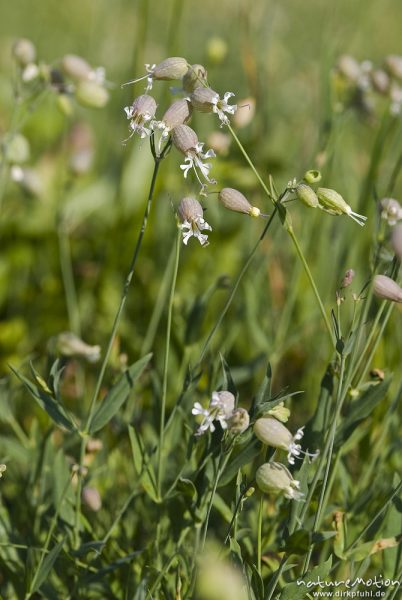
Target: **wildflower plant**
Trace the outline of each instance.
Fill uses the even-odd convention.
[[[266,157],[254,159],[254,145],[240,140],[235,92],[215,91],[205,67],[180,56],[147,63],[143,75],[129,83],[146,82],[145,92],[121,103],[130,132],[120,153],[127,158],[135,145],[152,166],[151,174],[134,159],[129,167],[142,182],[150,175],[139,221],[140,193],[129,199],[134,206],[127,222],[105,218],[101,261],[74,261],[76,240],[87,231],[98,233],[96,219],[83,219],[71,227],[68,212],[57,212],[57,249],[68,324],[46,335],[44,360],[36,349],[22,366],[12,364],[12,378],[2,387],[1,456],[2,529],[0,592],[5,598],[66,597],[122,595],[135,598],[217,598],[216,589],[222,596],[268,600],[301,597],[300,583],[342,577],[349,571],[371,577],[377,568],[396,579],[400,571],[398,501],[401,485],[396,473],[400,457],[385,450],[387,436],[395,435],[400,384],[394,391],[389,365],[376,363],[388,354],[381,346],[392,311],[401,302],[399,205],[391,185],[384,186],[382,200],[369,206],[344,183],[339,194],[330,168],[275,178],[267,174]],[[40,64],[34,46],[23,39],[13,49],[21,85],[33,97],[32,83],[60,97],[100,108],[106,106],[110,91],[104,72],[73,53],[64,56],[53,70]],[[374,88],[389,96],[398,78],[399,61],[387,59],[386,78],[370,66],[342,58],[332,74],[368,101]],[[116,245],[125,251],[131,240],[131,259],[116,300],[116,276],[110,289],[102,287],[102,274]],[[232,137],[227,159],[216,157],[201,129],[206,120]],[[14,156],[8,140],[3,160],[14,169],[15,185],[29,160],[30,144],[15,143]],[[179,154],[174,194],[160,175]],[[357,246],[371,236],[376,239],[366,263],[358,258]],[[229,212],[240,232],[238,238],[218,216]],[[12,523],[13,502],[29,506],[29,519],[21,509]],[[219,544],[218,554],[208,562],[210,539]],[[99,285],[100,317],[92,315]],[[325,257],[325,277],[318,277],[317,264]],[[304,394],[294,391],[297,379],[307,383]],[[170,81],[180,86],[167,102]],[[354,232],[353,245],[345,233],[350,225]],[[23,418],[16,419],[19,401],[24,408]],[[327,216],[348,216],[360,229],[346,219],[331,219]],[[322,293],[332,284],[332,300]],[[68,180],[63,193],[68,198],[71,184]],[[107,341],[101,339],[109,319]],[[71,158],[65,152],[63,170]],[[47,285],[59,285],[56,276]]]

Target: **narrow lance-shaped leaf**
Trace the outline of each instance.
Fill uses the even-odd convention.
[[[89,432],[91,435],[103,428],[119,410],[126,400],[135,382],[140,376],[151,359],[152,354],[150,353],[135,363],[124,372],[116,383],[99,404],[96,410],[89,428]]]

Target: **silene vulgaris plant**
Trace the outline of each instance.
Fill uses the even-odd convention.
[[[9,588],[25,599],[49,593],[49,597],[115,597],[121,569],[125,572],[127,597],[135,599],[265,600],[311,597],[309,590],[319,585],[364,585],[376,577],[386,598],[396,598],[400,573],[400,507],[397,500],[402,485],[396,474],[381,481],[380,503],[371,482],[382,465],[384,437],[394,426],[398,397],[388,400],[392,374],[380,369],[371,370],[372,362],[395,305],[402,303],[402,291],[398,281],[402,249],[402,210],[397,199],[387,196],[377,202],[372,225],[346,189],[332,190],[316,168],[294,177],[280,190],[272,178],[259,170],[231,124],[236,114],[249,108],[234,101],[237,92],[213,89],[204,66],[171,56],[157,64],[146,64],[144,74],[128,84],[147,86],[124,110],[128,123],[128,136],[123,143],[123,152],[129,152],[132,143],[149,144],[154,164],[146,204],[106,348],[89,345],[71,331],[57,334],[48,355],[58,358],[45,376],[32,367],[30,377],[12,367],[19,381],[49,417],[60,448],[50,468],[59,472],[56,502],[48,509],[47,536],[40,533],[39,515],[29,550],[31,574],[24,587],[15,582],[20,572],[0,550],[1,562],[10,574]],[[285,388],[275,392],[275,373],[266,356],[264,367],[245,380],[252,391],[246,392],[239,369],[228,364],[224,346],[216,348],[217,333],[231,330],[228,312],[267,239],[282,227],[311,288],[304,294],[314,299],[320,319],[319,333],[325,332],[326,367],[319,392],[311,388],[304,393],[316,397],[315,410],[302,421],[294,407],[302,392]],[[171,221],[168,226],[171,255],[154,314],[163,342],[154,356],[147,350],[133,365],[122,368],[111,383],[111,363],[127,298],[136,284],[143,242],[147,234],[161,163],[176,154],[182,192],[172,199]],[[208,332],[186,346],[175,328],[182,253],[197,252],[197,269],[208,271],[208,262],[220,239],[215,209],[239,219],[240,227],[249,216],[260,230]],[[341,238],[346,216],[354,221],[356,246],[368,225],[376,241],[363,288],[355,288],[355,270],[349,267],[333,295],[333,310],[327,308],[299,240],[297,223],[314,216],[319,224],[336,216],[336,236]],[[249,193],[218,179],[217,157],[197,127],[205,117],[231,137],[258,187],[256,207]],[[103,71],[93,69],[81,58],[70,54],[62,59],[63,91],[82,99],[108,94]],[[64,369],[71,357],[89,365],[99,364],[89,399],[85,396],[75,412],[63,400]],[[108,469],[108,459],[115,462],[129,490],[125,497],[115,496],[102,528],[87,512],[100,514],[107,491],[98,484]],[[22,82],[49,81],[26,40],[14,49]],[[133,468],[127,447],[124,462],[104,450],[114,426],[131,445]],[[362,457],[360,443],[371,419],[383,418],[382,428],[368,442],[377,448],[367,464]],[[334,72],[334,78],[359,70],[352,84],[363,90],[362,70],[344,57]],[[166,96],[173,81],[176,86],[170,105],[159,105],[156,94],[162,85]],[[0,465],[1,486],[12,470],[12,461]],[[20,552],[11,540],[10,528],[5,525],[9,552]],[[197,310],[207,304],[212,288],[198,301]],[[171,358],[180,346],[180,361]],[[397,112],[393,91],[393,119]],[[132,413],[130,401],[139,404]],[[164,331],[158,324],[163,313]],[[325,252],[331,253],[330,238]]]

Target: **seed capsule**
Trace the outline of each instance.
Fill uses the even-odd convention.
[[[249,426],[250,420],[248,412],[243,408],[238,408],[233,411],[232,416],[228,420],[228,429],[231,433],[236,434],[240,434],[247,430],[248,426]]]
[[[188,67],[188,69],[183,77],[183,88],[185,91],[190,93],[194,91],[196,88],[203,87],[207,84],[207,72],[204,66],[199,64],[195,64]]]
[[[191,150],[195,149],[198,143],[198,137],[194,130],[188,126],[183,124],[175,127],[172,132],[172,141],[176,148],[184,154]]]
[[[296,194],[299,200],[303,202],[307,207],[315,208],[319,206],[319,201],[316,193],[311,187],[304,183],[300,183],[296,189]]]
[[[179,57],[170,57],[155,66],[152,70],[152,74],[154,79],[159,80],[172,80],[181,79],[186,73],[188,69],[188,64],[185,58]]]
[[[388,277],[384,275],[376,275],[374,279],[373,289],[374,293],[377,297],[399,303],[402,303],[402,289],[395,281]]]
[[[226,208],[233,211],[242,213],[247,214],[254,217],[258,217],[260,215],[260,211],[257,207],[253,207],[242,193],[235,189],[231,188],[223,188],[219,193],[218,198],[222,205]]]
[[[173,129],[179,125],[183,124],[189,120],[192,111],[191,106],[186,99],[181,99],[174,102],[167,110],[163,116],[161,120],[169,130]]]

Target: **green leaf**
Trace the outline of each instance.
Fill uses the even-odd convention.
[[[158,501],[154,472],[148,456],[145,450],[140,434],[131,426],[129,426],[129,434],[133,457],[134,465],[143,488],[154,502]]]
[[[61,541],[56,544],[46,557],[43,562],[38,572],[33,588],[30,590],[32,594],[40,589],[41,585],[45,582],[55,562],[63,547],[65,541],[65,537]]]
[[[280,596],[280,600],[300,600],[310,593],[314,586],[314,582],[319,580],[324,581],[329,574],[332,566],[332,556],[328,560],[315,567],[302,578],[288,584],[284,588]]]
[[[246,464],[250,463],[258,454],[261,448],[261,443],[258,439],[254,438],[251,442],[234,457],[230,461],[222,475],[220,479],[218,487],[221,487],[228,484],[236,475],[239,469]]]
[[[135,382],[140,376],[151,359],[152,354],[150,353],[135,363],[123,373],[117,382],[99,404],[96,410],[89,428],[89,433],[92,435],[104,427],[112,418],[116,414],[128,397],[131,390]]]
[[[392,378],[388,378],[378,384],[374,384],[370,387],[353,402],[351,404],[350,408],[339,429],[336,439],[336,446],[341,445],[343,441],[349,438],[359,423],[370,415],[376,406],[385,396],[388,390]]]
[[[68,430],[69,431],[75,431],[78,430],[65,410],[61,403],[57,402],[51,393],[45,391],[43,385],[36,385],[24,376],[16,369],[11,366],[10,367],[13,372],[24,385],[38,404],[49,416],[55,424]],[[33,374],[38,381],[40,377],[32,367]]]

